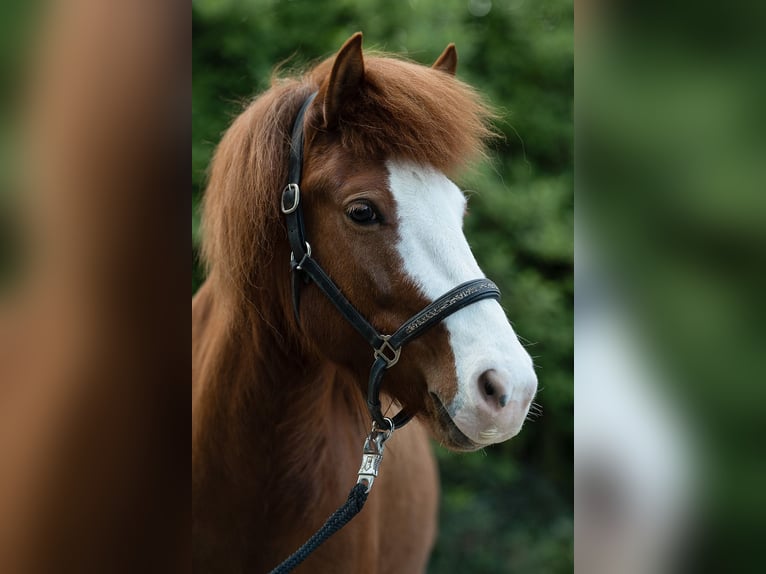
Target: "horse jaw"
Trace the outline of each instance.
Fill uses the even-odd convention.
[[[521,345],[500,304],[494,300],[484,300],[463,309],[444,320],[454,361],[455,379],[451,389],[445,389],[442,382],[429,381],[429,390],[449,417],[443,424],[454,424],[475,448],[504,441],[516,435],[520,431],[537,388],[537,380],[530,356]],[[443,174],[435,169],[401,161],[387,161],[389,188],[396,203],[399,239],[397,249],[403,265],[403,271],[425,298],[431,301],[462,282],[484,277],[463,234],[462,223],[466,200],[459,188]]]

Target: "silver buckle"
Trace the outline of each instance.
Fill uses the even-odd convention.
[[[381,358],[387,363],[386,368],[390,368],[398,362],[402,348],[396,349],[388,342],[391,336],[392,335],[381,335],[383,342],[380,347],[374,350],[374,358]]]
[[[291,183],[284,188],[281,200],[281,211],[285,214],[289,214],[293,212],[298,208],[300,201],[300,189],[298,185],[299,184]],[[287,194],[288,190],[293,191],[293,204],[287,208],[285,205],[285,198]]]

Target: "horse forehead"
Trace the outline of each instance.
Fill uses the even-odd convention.
[[[374,190],[380,193],[386,192],[389,175],[384,162],[380,160],[360,158],[344,149],[331,148],[324,153],[312,156],[308,165],[306,180],[313,182],[322,182],[338,199],[342,199],[350,192]]]
[[[459,188],[443,173],[429,166],[423,166],[404,161],[389,160],[386,164],[389,188],[395,197],[400,218],[420,220],[419,231],[426,232],[433,229],[462,228],[462,218],[465,208],[466,200]]]

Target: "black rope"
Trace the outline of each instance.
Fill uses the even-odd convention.
[[[301,563],[315,550],[331,536],[343,527],[357,514],[362,510],[368,496],[367,485],[362,483],[357,483],[350,492],[347,501],[330,516],[322,527],[306,542],[295,552],[273,570],[269,574],[285,574],[291,571]]]

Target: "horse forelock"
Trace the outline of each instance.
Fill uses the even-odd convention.
[[[338,127],[343,147],[363,157],[404,160],[432,166],[449,175],[454,175],[474,161],[485,156],[485,143],[496,135],[491,126],[496,114],[474,89],[449,74],[389,55],[364,56],[364,78],[357,97],[347,102],[342,111]],[[309,73],[313,84],[320,85],[329,74],[334,59],[330,58],[320,64]]]

